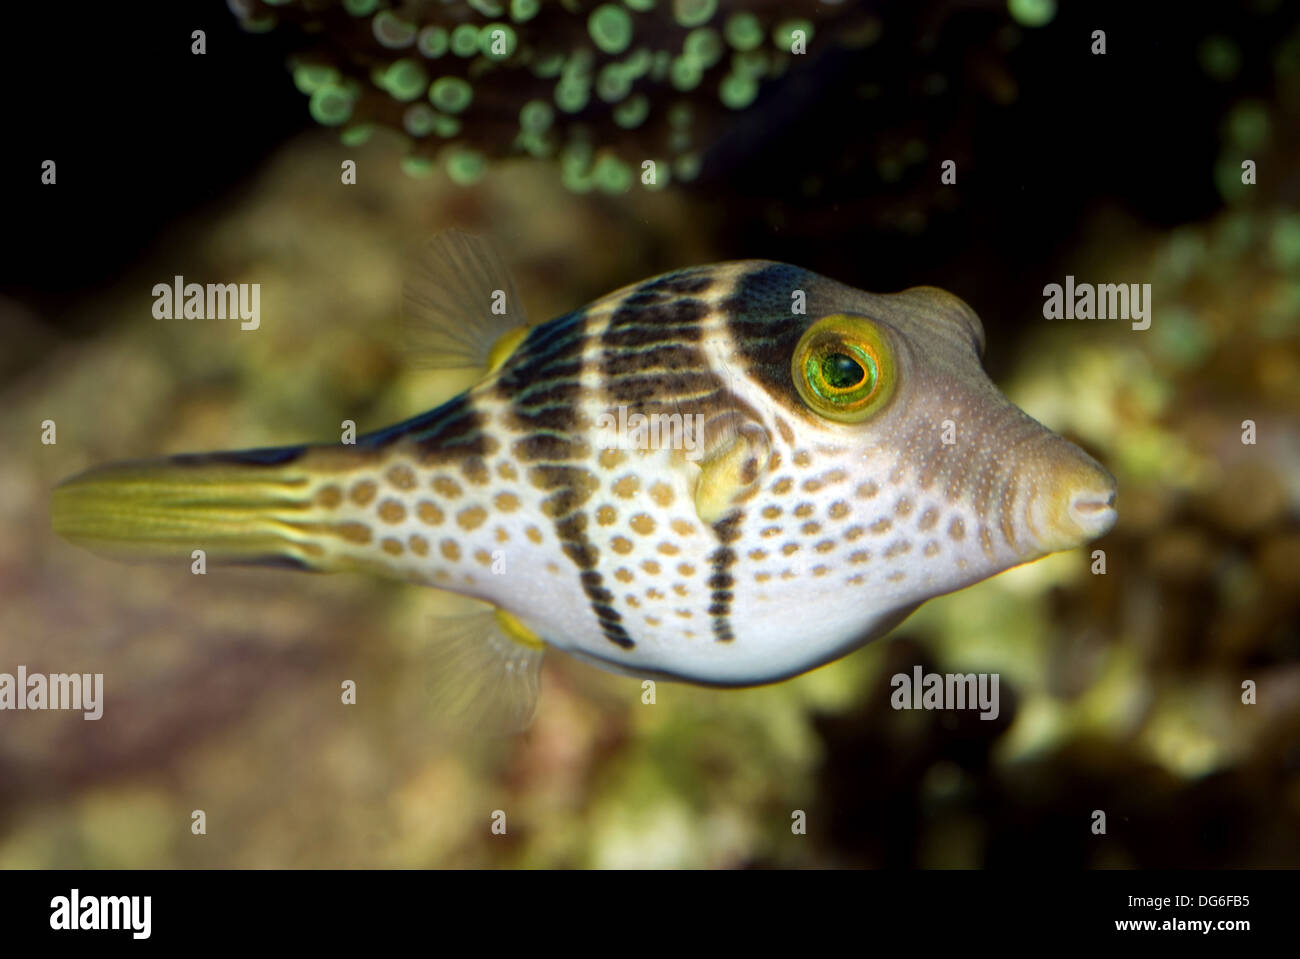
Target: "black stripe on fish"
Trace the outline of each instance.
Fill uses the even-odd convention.
[[[531,466],[528,470],[529,481],[537,488],[552,492],[542,504],[544,514],[555,519],[565,518],[579,511],[595,492],[599,484],[594,474],[584,466],[558,463]]]
[[[605,586],[597,567],[600,553],[587,534],[589,518],[582,508],[595,491],[596,479],[584,464],[590,457],[590,447],[581,430],[582,354],[587,335],[588,316],[580,310],[532,330],[502,368],[496,388],[499,395],[510,403],[509,420],[511,427],[523,434],[511,448],[520,461],[533,464],[528,469],[529,482],[551,492],[542,507],[552,519],[562,550],[579,571],[579,580],[601,631],[609,641],[623,649],[634,649],[635,643],[624,628],[621,615],[612,607],[613,595]]]
[[[630,412],[649,414],[660,411],[680,412],[677,396],[703,394],[717,385],[717,376],[710,370],[707,358],[697,344],[702,336],[702,323],[711,311],[709,305],[688,295],[711,288],[715,280],[706,272],[681,271],[649,281],[633,289],[615,308],[601,337],[601,365],[603,398],[611,410],[622,405]]]
[[[791,314],[792,293],[800,288],[810,295],[809,287],[817,278],[805,270],[782,264],[768,264],[741,276],[731,294],[720,306],[727,316],[728,328],[737,352],[745,363],[747,372],[772,394],[781,397],[791,410],[802,410],[804,405],[794,386],[790,371],[791,358],[798,340],[814,317]]]
[[[665,368],[675,371],[690,372],[704,372],[701,368],[706,361],[704,355],[698,347],[677,342],[657,342],[633,349],[612,347],[606,338],[602,359],[602,373],[612,378],[635,374],[648,370],[661,370]]]
[[[511,448],[514,457],[524,463],[561,461],[584,458],[590,454],[590,447],[586,440],[579,437],[546,432],[535,432],[516,441]]]
[[[705,412],[683,410],[677,398],[686,395],[698,395],[722,387],[719,377],[714,373],[685,371],[678,373],[655,373],[628,375],[610,379],[605,385],[605,396],[610,407],[625,406],[629,412],[649,413],[666,409],[684,412]]]
[[[660,345],[680,345],[686,342],[697,342],[702,336],[701,322],[710,313],[710,307],[704,301],[686,296],[665,294],[646,287],[638,287],[620,302],[613,312],[602,336],[602,345],[608,348],[645,347]]]
[[[557,318],[533,328],[505,361],[498,374],[496,392],[501,399],[513,403],[524,393],[558,376],[576,376],[572,365],[581,360],[582,346],[586,336],[586,312],[580,310]]]
[[[283,465],[298,460],[309,448],[305,445],[287,447],[265,448],[246,450],[188,454],[181,454],[170,457],[171,462],[185,466],[199,466],[221,464],[269,466]]]
[[[690,267],[659,276],[638,286],[637,292],[642,293],[676,296],[697,295],[708,291],[715,283],[713,267]]]
[[[608,640],[623,649],[633,649],[635,644],[622,624],[621,614],[611,606],[614,596],[604,585],[602,574],[596,569],[600,553],[587,535],[588,518],[586,513],[579,508],[563,516],[557,516],[554,527],[564,552],[579,570],[581,584],[601,631]],[[560,491],[547,502],[569,505],[568,500],[577,496],[571,487]],[[580,494],[583,502],[590,496],[590,491]]]
[[[635,644],[622,624],[621,614],[610,605],[614,598],[612,593],[605,587],[600,573],[594,570],[588,570],[581,573],[581,581],[603,634],[612,642],[624,649],[633,649]]]
[[[586,338],[586,314],[579,311],[534,328],[510,356],[500,371],[495,389],[498,396],[509,404],[508,425],[523,436],[515,445],[517,455],[526,461],[551,458],[545,449],[529,449],[533,433],[550,433],[556,440],[572,443],[582,443],[577,415],[583,387],[580,382],[583,344]]]
[[[239,561],[240,565],[284,569],[309,572],[314,571],[314,567],[306,560],[290,555],[271,554]]]
[[[356,445],[360,448],[382,448],[403,440],[411,442],[417,447],[422,464],[434,464],[488,455],[496,450],[497,441],[485,433],[486,419],[466,393],[453,398],[435,409],[381,430],[358,437]]]
[[[740,522],[743,515],[738,513],[723,519],[712,525],[720,544],[710,557],[711,575],[708,582],[711,592],[711,604],[709,608],[715,640],[722,642],[730,642],[735,638],[729,618],[733,597],[734,578],[731,571],[737,560],[737,555],[732,545],[740,536]]]

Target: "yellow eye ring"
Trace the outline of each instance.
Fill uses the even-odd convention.
[[[882,409],[893,394],[898,376],[894,352],[879,325],[865,317],[846,314],[834,314],[819,319],[810,326],[796,345],[792,359],[791,372],[798,393],[809,408],[825,418],[846,423],[862,422]]]

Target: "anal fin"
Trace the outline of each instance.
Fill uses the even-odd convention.
[[[501,736],[524,731],[531,723],[535,712],[545,644],[511,615],[495,608],[458,615],[434,617],[431,641],[416,667],[421,672],[431,724],[439,730],[458,736]]]

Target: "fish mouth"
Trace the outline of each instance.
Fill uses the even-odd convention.
[[[1110,490],[1077,492],[1070,501],[1068,509],[1069,518],[1078,528],[1081,534],[1090,540],[1103,536],[1114,527],[1118,515],[1115,506],[1117,491],[1112,487]]]
[[[1046,475],[1045,489],[1028,505],[1027,520],[1039,548],[1044,553],[1078,548],[1108,533],[1117,521],[1117,485],[1113,476],[1102,466],[1076,446],[1060,439],[1058,444],[1053,444],[1043,471]]]

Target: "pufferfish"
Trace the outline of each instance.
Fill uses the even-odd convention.
[[[501,260],[484,240],[449,232],[429,241],[404,292],[404,313],[442,366],[482,367],[478,384],[425,414],[343,443],[187,455],[97,467],[65,481],[53,494],[53,527],[72,542],[119,555],[188,559],[200,547],[211,562],[272,564],[319,572],[363,569],[472,597],[491,608],[445,631],[466,678],[455,680],[466,695],[495,702],[507,726],[525,726],[533,714],[542,651],[549,645],[620,673],[730,688],[771,683],[823,665],[892,630],[924,601],[1106,533],[1116,521],[1114,478],[1096,460],[1026,415],[999,392],[981,367],[985,335],[977,314],[957,296],[929,286],[886,295],[867,293],[792,265],[754,260],[686,268],[640,282],[543,324],[528,325]]]

